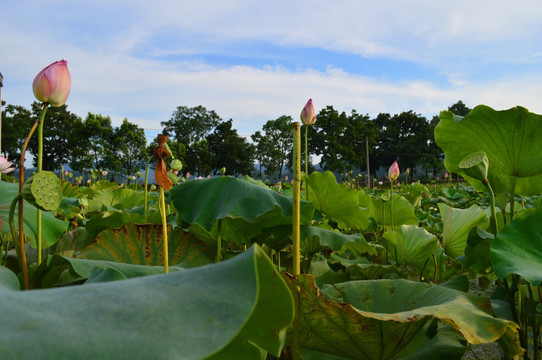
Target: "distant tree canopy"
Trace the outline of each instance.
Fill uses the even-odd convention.
[[[366,144],[369,145],[369,159],[372,176],[379,167],[386,168],[397,159],[402,169],[410,168],[413,173],[419,167],[434,174],[443,171],[443,154],[434,141],[434,129],[439,121],[438,115],[429,120],[411,110],[396,114],[380,113],[374,119],[353,110],[349,114],[335,110],[329,105],[320,110],[315,123],[308,128],[309,157],[318,157],[321,168],[341,174],[355,169],[364,171],[367,164]],[[215,112],[200,105],[195,107],[178,106],[169,120],[161,122],[164,134],[169,135],[168,144],[174,156],[183,162],[182,172],[203,176],[219,173],[222,167],[226,167],[226,174],[237,176],[247,174],[262,178],[282,179],[284,166],[290,166],[293,141],[291,124],[293,120],[291,116],[283,115],[265,122],[261,129],[250,136],[251,142],[239,135],[233,124],[233,120],[223,121]],[[143,168],[155,145],[146,146],[145,130],[125,119],[119,127],[113,127],[110,116],[88,113],[84,120],[71,112],[64,106],[48,109],[45,117],[44,138],[43,169],[56,170],[68,162],[74,170],[91,169],[106,169],[125,174],[132,174]],[[21,106],[5,105],[2,109],[2,154],[12,161],[18,161],[21,149],[30,129],[40,115],[40,103],[34,102],[29,110]],[[446,109],[462,117],[471,111],[461,100]],[[37,157],[37,136],[29,142],[29,153]],[[254,171],[255,162],[259,165],[258,172]]]

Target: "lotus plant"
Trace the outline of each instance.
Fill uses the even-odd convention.
[[[390,167],[388,170],[388,176],[387,176],[390,181],[390,204],[391,210],[390,215],[391,227],[392,231],[394,231],[393,218],[393,182],[396,181],[399,176],[400,172],[400,170],[397,161],[394,161],[394,162]]]
[[[167,136],[160,134],[157,138],[158,145],[153,152],[153,156],[156,160],[155,175],[155,179],[160,189],[160,196],[159,205],[162,221],[163,250],[164,264],[164,273],[169,273],[169,265],[167,228],[165,198],[164,190],[169,190],[172,185],[172,181],[168,178],[165,162],[164,160],[170,156],[170,153],[166,147]]]
[[[51,64],[39,72],[35,78],[32,85],[32,89],[36,99],[42,102],[42,113],[39,121],[38,136],[38,161],[37,172],[42,171],[43,153],[43,129],[46,111],[48,105],[55,107],[59,107],[65,104],[69,95],[71,87],[71,76],[68,69],[66,60],[60,60]],[[38,264],[41,263],[41,245],[42,235],[41,226],[42,218],[41,210],[38,208],[37,219],[37,244]]]
[[[302,122],[305,126],[305,180],[306,184],[305,188],[305,198],[308,202],[309,197],[308,194],[308,178],[309,174],[308,163],[308,127],[314,124],[316,120],[316,116],[314,107],[311,99],[309,99],[301,112],[300,117]]]

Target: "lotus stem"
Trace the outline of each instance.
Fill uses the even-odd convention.
[[[390,214],[391,230],[394,231],[393,216],[393,195],[394,191],[393,184],[394,180],[390,180]]]
[[[308,176],[309,176],[308,155],[308,130],[309,126],[307,124],[305,127],[305,185],[305,200],[309,202],[309,186],[308,188],[309,181]]]
[[[490,197],[491,215],[493,224],[492,229],[494,236],[497,236],[498,230],[498,224],[496,214],[495,200],[495,196],[492,188],[488,180],[489,179],[484,179],[483,183],[487,188],[489,192]]]
[[[48,105],[47,103],[44,103],[40,119],[38,131],[38,157],[37,172],[42,172],[43,156],[43,132],[45,116]],[[36,240],[37,248],[37,262],[39,266],[42,260],[42,214],[41,209],[37,209],[37,236]]]
[[[301,271],[300,266],[300,189],[301,167],[301,146],[300,125],[299,121],[292,124],[293,130],[293,195],[292,202],[293,206],[292,213],[292,232],[293,254],[293,273],[295,276],[300,275]],[[293,333],[292,356],[292,360],[299,360],[300,352],[300,313],[299,296],[300,290],[298,286],[294,286],[294,299],[296,299],[295,313],[293,325]]]
[[[164,267],[164,273],[169,273],[169,267],[168,244],[168,240],[167,227],[166,214],[165,197],[163,188],[160,185],[160,207],[159,205],[162,221],[162,229],[163,245]]]
[[[144,197],[144,223],[147,223],[148,202],[148,183],[149,171],[150,163],[153,158],[152,155],[148,160],[146,165],[145,178]]]
[[[219,219],[218,221],[217,240],[217,251],[216,258],[215,262],[217,263],[221,261],[222,243],[221,229],[222,223],[222,219]]]

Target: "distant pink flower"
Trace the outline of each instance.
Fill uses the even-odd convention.
[[[68,176],[68,172],[69,171],[65,170],[64,175],[67,176]]]
[[[105,177],[108,173],[108,171],[104,170],[102,172],[103,177],[104,175]]]
[[[132,180],[136,180],[136,176],[134,175],[132,175]]]
[[[444,178],[448,178],[449,176],[448,172],[445,172],[444,174]]]
[[[58,107],[64,105],[68,98],[71,86],[71,77],[67,67],[67,61],[61,60],[51,64],[39,72],[33,81],[32,88],[36,99],[42,102],[47,103],[54,107]]]
[[[13,171],[15,169],[12,167],[13,163],[8,161],[6,158],[2,157],[0,157],[0,173],[8,173]]]
[[[78,184],[81,184],[82,180],[80,179],[78,179]]]
[[[207,177],[207,178],[211,178],[210,173]]]
[[[186,179],[190,178],[190,174],[188,171],[185,176]]]
[[[393,181],[397,179],[400,173],[399,167],[397,161],[395,161],[390,167],[388,171],[388,178]]]
[[[286,174],[285,179],[285,181],[288,181],[288,176]]]
[[[176,170],[172,170],[172,172],[176,175],[178,175],[178,172],[180,171]]]
[[[199,176],[195,179],[203,179],[203,177],[201,176]]]
[[[405,172],[408,176],[410,173],[410,168],[407,168],[405,171]]]

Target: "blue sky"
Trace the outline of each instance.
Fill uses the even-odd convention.
[[[156,1],[72,1],[4,0],[0,9],[0,71],[5,78],[1,98],[8,103],[29,107],[33,100],[31,82],[41,69],[57,60],[66,59],[72,76],[72,90],[67,103],[69,110],[84,118],[88,112],[111,116],[114,125],[119,125],[125,117],[146,129],[153,135],[160,131],[160,121],[167,121],[177,106],[204,106],[215,111],[225,120],[232,118],[240,134],[247,136],[260,129],[266,121],[290,114],[296,121],[305,102],[312,97],[317,111],[328,105],[349,113],[352,109],[374,116],[381,112],[396,113],[412,110],[430,118],[459,100],[471,107],[482,103],[501,110],[520,105],[542,114],[542,7],[535,1],[410,0],[368,1],[363,0],[305,1],[279,0],[268,2],[242,0]]]

